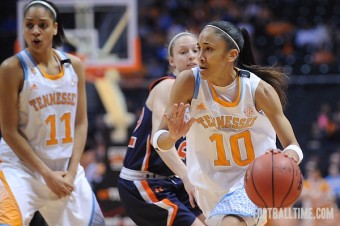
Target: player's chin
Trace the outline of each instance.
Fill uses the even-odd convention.
[[[207,68],[204,67],[200,67],[200,73],[203,79],[204,78],[205,78],[208,73],[208,72]]]

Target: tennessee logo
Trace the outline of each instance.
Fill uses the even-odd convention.
[[[249,117],[253,115],[254,113],[254,111],[252,107],[248,107],[244,109],[244,114]]]
[[[36,69],[35,68],[31,68],[31,72],[34,74],[36,74]]]
[[[32,90],[37,89],[38,89],[38,87],[34,82],[33,85],[31,87]]]
[[[201,110],[206,110],[206,108],[204,104],[202,103],[201,103],[195,108],[198,110],[203,111]]]
[[[155,192],[158,193],[164,191],[162,187],[157,187],[159,188],[155,188]]]

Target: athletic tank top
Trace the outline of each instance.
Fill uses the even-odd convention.
[[[124,167],[132,170],[143,171],[147,171],[161,175],[166,176],[170,176],[174,174],[167,166],[160,157],[159,155],[152,145],[151,139],[152,127],[152,111],[144,104],[143,108],[138,121],[129,141],[127,151],[123,162]],[[185,162],[186,152],[186,143],[184,138],[182,138],[176,142],[176,147],[179,155]],[[175,76],[166,76],[155,81],[150,87],[149,91],[157,84],[165,79],[175,79]]]
[[[262,112],[258,112],[255,107],[255,91],[261,79],[254,74],[243,70],[238,71],[237,82],[237,94],[234,100],[230,102],[226,101],[219,97],[218,93],[208,81],[200,79],[199,68],[192,68],[195,78],[195,89],[190,108],[190,113],[196,120],[187,134],[187,163],[189,176],[191,181],[199,193],[200,193],[198,203],[203,210],[211,210],[222,197],[224,195],[243,185],[243,179],[247,166],[257,157],[266,152],[267,148],[276,148],[276,134],[269,120]]]
[[[75,129],[75,122],[78,91],[78,78],[69,60],[65,63],[61,65],[61,72],[57,75],[52,76],[45,73],[39,68],[30,53],[26,49],[17,54],[22,66],[24,73],[24,84],[19,96],[19,130],[29,143],[33,149],[40,158],[50,160],[70,158],[72,154]],[[2,160],[19,161],[19,159],[3,139],[0,140],[0,155]],[[66,55],[58,50],[54,51],[59,60],[67,60]]]

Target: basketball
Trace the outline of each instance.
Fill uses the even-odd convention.
[[[257,158],[248,166],[244,180],[246,192],[252,202],[260,208],[284,208],[293,205],[300,195],[302,191],[303,176],[302,175],[299,167],[294,160],[286,156],[279,150],[263,154]]]

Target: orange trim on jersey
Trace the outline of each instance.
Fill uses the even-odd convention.
[[[142,170],[144,171],[148,171],[149,163],[149,161],[151,153],[152,147],[150,141],[150,135],[147,137],[146,152],[143,163]]]
[[[240,100],[241,96],[241,81],[240,76],[237,77],[238,81],[238,92],[236,100],[233,102],[228,102],[220,98],[217,93],[213,86],[210,82],[208,82],[209,86],[212,91],[212,95],[214,100],[215,101],[223,106],[228,107],[233,107],[237,106]]]
[[[64,65],[61,65],[61,72],[56,75],[50,75],[45,72],[40,66],[39,67],[38,65],[39,69],[45,78],[51,79],[52,80],[56,80],[63,77],[64,75]],[[57,54],[55,50],[52,51],[54,51],[54,54],[58,59],[60,63],[61,59],[58,54]]]
[[[149,197],[153,203],[159,202],[158,198],[156,196],[153,192],[149,185],[148,184],[147,180],[142,180],[141,183],[144,189]],[[173,223],[178,211],[178,206],[172,202],[168,199],[164,199],[160,201],[162,202],[169,206],[173,208],[173,213],[171,215],[170,221],[168,225],[173,225]]]
[[[0,212],[0,224],[8,224],[12,226],[21,226],[23,225],[21,213],[19,207],[11,190],[8,184],[2,171],[0,171],[0,201],[1,205]]]
[[[159,201],[155,194],[154,194],[152,190],[148,184],[147,180],[141,180],[141,184],[149,197],[150,198],[153,203],[154,201],[154,203]]]
[[[173,225],[173,223],[178,211],[178,206],[170,201],[169,199],[164,199],[163,202],[168,205],[172,207],[173,209],[173,213],[171,214],[171,218],[169,224],[169,225]]]
[[[128,147],[133,148],[134,148],[137,140],[137,137],[133,136],[131,136],[128,144]]]

